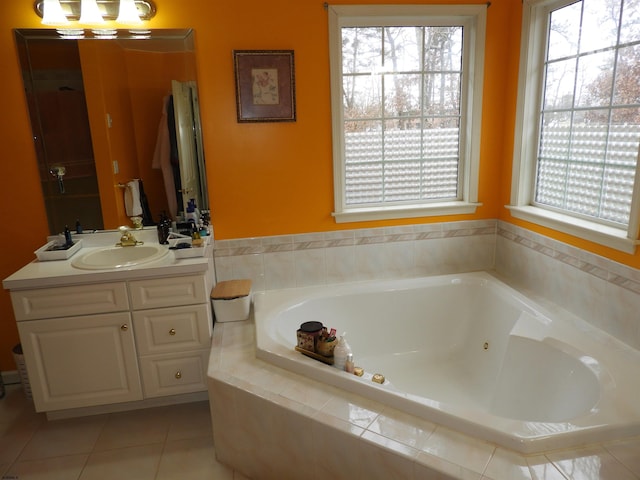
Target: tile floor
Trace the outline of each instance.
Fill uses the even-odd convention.
[[[61,420],[47,421],[44,414],[36,413],[31,402],[25,398],[20,385],[6,385],[6,397],[0,399],[0,479],[31,480],[39,479],[54,480],[80,480],[109,479],[153,480],[178,479],[237,480],[246,478],[216,461],[214,450],[208,401],[202,402]]]

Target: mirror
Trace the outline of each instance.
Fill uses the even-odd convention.
[[[120,30],[110,38],[94,36],[88,31],[80,38],[63,38],[53,29],[17,29],[15,33],[45,204],[51,234],[59,233],[68,224],[72,230],[78,220],[85,230],[113,229],[130,222],[131,196],[125,203],[125,194],[131,181],[135,183],[135,204],[142,208],[144,225],[153,225],[164,211],[174,221],[192,198],[200,210],[209,210],[196,78],[193,30],[154,30],[143,36]]]

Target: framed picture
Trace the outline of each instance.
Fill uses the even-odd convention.
[[[237,122],[291,122],[296,121],[294,62],[294,50],[233,50],[236,86]]]

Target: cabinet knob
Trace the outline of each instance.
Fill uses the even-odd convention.
[[[181,371],[177,371],[175,374],[175,378],[178,379],[179,379],[183,376],[182,375]]]
[[[172,329],[169,330],[169,334],[172,336],[176,334],[176,330],[172,328]]]
[[[122,324],[124,325],[121,325],[120,329],[123,331],[127,331],[128,329],[128,325],[126,324]]]

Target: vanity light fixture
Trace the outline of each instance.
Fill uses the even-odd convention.
[[[137,25],[154,17],[156,13],[156,7],[153,0],[35,0],[34,9],[37,15],[41,17],[43,25],[56,25],[64,28],[72,22],[78,22],[82,24],[97,25],[105,21],[112,21],[125,25]],[[72,28],[83,28],[76,24]]]
[[[119,14],[116,20],[117,23],[125,24],[129,24],[133,25],[142,23],[137,9],[134,0],[120,0]]]
[[[64,25],[70,23],[66,16],[60,4],[59,0],[44,0],[42,9],[43,13],[42,18],[42,24],[47,25]]]
[[[105,20],[103,18],[97,3],[96,0],[81,0],[81,13],[79,23],[84,24],[99,24],[104,23]]]

